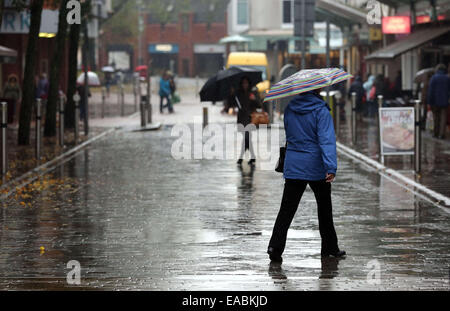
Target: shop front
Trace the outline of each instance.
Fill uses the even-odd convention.
[[[170,70],[173,74],[178,74],[178,68],[179,48],[178,44],[149,44],[149,53],[151,62],[151,66],[150,70],[153,75],[162,75],[163,71]]]
[[[224,67],[224,56],[226,52],[226,49],[224,45],[206,44],[194,44],[194,58],[195,70],[194,74],[197,76],[206,78],[212,76]]]

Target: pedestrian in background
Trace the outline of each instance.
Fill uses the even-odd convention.
[[[80,97],[80,120],[85,120],[86,116],[86,105],[87,105],[85,97],[85,89],[84,85],[78,84],[77,86],[77,90]],[[88,97],[91,97],[91,94],[89,88],[88,89]]]
[[[447,117],[449,102],[450,83],[450,79],[448,75],[447,68],[444,64],[440,64],[435,68],[435,73],[432,77],[430,81],[428,90],[427,95],[427,101],[430,106],[433,113],[434,125],[434,137],[437,138],[444,139],[447,126]]]
[[[169,76],[167,72],[168,71],[164,72],[162,77],[161,77],[159,86],[160,106],[160,111],[161,115],[163,113],[163,109],[164,107],[168,107],[169,113],[173,113],[174,112],[171,101],[170,97],[171,93],[171,86]],[[162,105],[164,104],[164,99],[166,99],[167,103],[166,105]]]
[[[322,239],[321,250],[321,257],[343,257],[346,253],[338,248],[338,241],[334,226],[332,213],[331,184],[334,180],[337,169],[336,136],[329,106],[324,102],[320,95],[320,89],[298,95],[290,102],[285,110],[284,119],[287,146],[284,163],[284,171],[285,185],[280,209],[273,230],[268,249],[269,259],[275,262],[282,262],[282,255],[286,246],[287,233],[307,185],[309,184],[314,193],[317,202],[320,234]]]
[[[49,82],[48,82],[46,73],[42,73],[37,83],[36,90],[36,98],[39,98],[43,100],[47,100],[48,96],[49,86]]]
[[[243,77],[240,82],[239,87],[236,93],[237,100],[235,104],[237,105],[238,109],[237,119],[237,123],[244,127],[244,137],[240,155],[237,164],[241,166],[246,151],[249,150],[251,154],[251,158],[247,164],[254,165],[256,161],[256,156],[253,148],[251,136],[251,129],[246,128],[251,122],[251,114],[256,111],[257,108],[261,108],[257,98],[257,94],[251,90],[251,80],[247,77]]]
[[[352,93],[356,93],[356,110],[360,117],[363,110],[363,100],[365,91],[363,85],[361,77],[359,75],[355,77],[355,78],[349,89],[348,96],[348,97],[351,101],[352,97]]]
[[[15,115],[17,107],[22,95],[18,77],[14,74],[8,75],[8,79],[3,89],[2,95],[2,99],[7,100],[8,118],[8,123],[15,123]]]

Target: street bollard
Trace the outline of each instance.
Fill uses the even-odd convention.
[[[120,86],[121,108],[121,115],[122,117],[125,116],[125,105],[124,92],[124,88],[122,83]]]
[[[415,172],[418,173],[421,171],[421,136],[420,121],[420,117],[421,101],[419,100],[415,100],[415,150],[414,155],[415,155],[414,159],[415,165]]]
[[[268,105],[269,113],[268,111],[269,117],[269,124],[273,124],[274,118],[274,111],[273,107],[274,105],[273,101],[269,101]],[[277,99],[276,101],[278,101]]]
[[[80,112],[80,97],[78,93],[78,92],[74,95],[73,99],[75,103],[75,122],[74,131],[75,141],[75,145],[78,144],[79,136],[79,130]]]
[[[145,101],[144,101],[141,96],[140,100],[140,104],[141,120],[141,126],[144,127],[146,126],[146,118],[147,120],[146,113],[146,105]]]
[[[208,109],[207,107],[203,107],[203,128],[205,128],[208,124]]]
[[[121,93],[120,88],[121,90],[120,84],[118,84],[117,87],[117,115],[119,115],[121,110]]]
[[[106,96],[106,92],[105,88],[102,88],[102,99],[101,114],[101,118],[104,118],[105,116],[105,108]]]
[[[41,138],[42,133],[41,129],[42,111],[42,102],[40,98],[39,97],[36,101],[36,159],[40,161],[41,155],[41,144],[42,136]]]
[[[150,102],[148,98],[147,101],[147,123],[150,124],[152,123],[152,107]],[[150,96],[146,97],[149,98],[149,97]]]
[[[340,122],[340,110],[341,108],[339,103],[338,103],[336,104],[335,105],[336,108],[335,113],[335,121],[336,119],[335,128],[336,126],[335,133],[337,138],[339,136]]]
[[[59,144],[62,148],[64,145],[64,98],[62,94],[60,97],[59,106],[60,104],[59,115],[59,130],[60,128],[59,135]]]
[[[352,106],[351,113],[351,123],[352,137],[352,141],[353,145],[355,145],[357,140],[356,129],[356,92],[352,92],[351,97],[351,108]]]
[[[1,172],[2,176],[5,176],[7,172],[7,141],[6,143],[7,137],[6,133],[7,129],[7,103],[2,101],[1,106],[1,158]]]
[[[383,95],[378,95],[378,108],[382,108],[383,106]]]
[[[199,76],[196,76],[195,79],[195,93],[196,99],[199,95]]]
[[[378,95],[378,111],[377,115],[378,125],[378,132],[377,130],[378,135],[379,149],[378,151],[379,155],[379,159],[380,163],[384,164],[384,157],[382,153],[381,136],[381,109],[383,106],[383,95]]]
[[[138,97],[137,86],[138,84],[136,78],[134,80],[133,86],[134,102],[134,112],[137,112],[138,108],[138,99],[137,95]]]

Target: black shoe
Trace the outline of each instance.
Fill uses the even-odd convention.
[[[269,247],[267,252],[269,255],[269,259],[270,257],[271,262],[278,263],[282,263],[283,260],[282,259],[281,255],[277,254],[273,248],[271,247]]]
[[[331,257],[341,258],[346,256],[346,252],[344,251],[339,251],[335,252],[321,252],[321,257],[328,257],[333,256]]]
[[[251,165],[255,165],[256,160],[254,159],[250,159],[252,160],[249,160],[248,164]]]
[[[242,165],[243,161],[243,159],[239,159],[237,162],[238,165]]]

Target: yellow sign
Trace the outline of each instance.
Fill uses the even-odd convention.
[[[369,37],[370,41],[378,41],[382,40],[382,32],[380,28],[371,28],[373,27],[369,28]]]
[[[156,45],[156,51],[161,52],[168,52],[172,51],[172,45],[168,44],[160,44]]]

